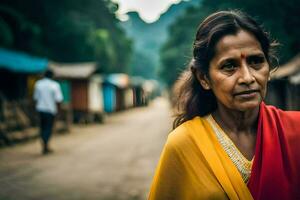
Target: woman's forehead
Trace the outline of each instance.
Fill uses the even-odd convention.
[[[236,34],[227,35],[223,37],[216,43],[215,50],[215,57],[223,56],[227,55],[228,56],[232,54],[232,55],[244,57],[248,54],[255,54],[263,52],[261,46],[259,42],[255,37],[255,36],[247,32],[242,30],[243,31],[240,31]]]

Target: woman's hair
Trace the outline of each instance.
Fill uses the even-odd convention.
[[[193,45],[193,57],[190,62],[187,69],[183,72],[175,84],[173,90],[175,101],[174,99],[175,107],[175,119],[173,123],[173,128],[175,128],[184,122],[193,118],[196,116],[204,116],[214,111],[217,107],[216,98],[211,90],[205,90],[198,81],[196,75],[197,71],[209,78],[209,64],[215,53],[215,46],[220,39],[227,35],[236,35],[240,30],[244,30],[254,35],[260,44],[267,61],[272,69],[273,58],[275,58],[273,48],[276,44],[270,40],[269,35],[260,27],[256,21],[246,14],[240,11],[233,10],[231,11],[222,11],[214,13],[207,17],[200,25],[197,30],[196,36]]]

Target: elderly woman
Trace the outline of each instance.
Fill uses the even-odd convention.
[[[263,101],[266,95],[267,85],[272,67],[272,54],[273,45],[267,35],[255,21],[244,13],[237,11],[221,11],[211,15],[200,24],[194,41],[193,58],[187,71],[182,74],[175,87],[177,94],[177,107],[178,113],[174,123],[174,130],[169,135],[160,159],[149,196],[149,200],[176,200],[227,199],[300,199],[300,112],[286,112],[271,106],[267,106]]]

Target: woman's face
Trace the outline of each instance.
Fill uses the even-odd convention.
[[[269,65],[258,41],[253,35],[245,31],[241,30],[235,35],[227,35],[220,39],[216,46],[215,56],[213,58],[210,62],[209,71],[209,77],[201,80],[200,82],[205,89],[211,89],[215,95],[218,103],[218,108],[222,107],[239,111],[245,111],[257,108],[266,95],[266,88],[269,77]]]

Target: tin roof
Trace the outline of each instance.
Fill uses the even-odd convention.
[[[76,79],[86,79],[90,77],[96,70],[97,69],[97,65],[96,62],[76,63],[61,63],[49,62],[49,67],[54,73],[57,78]]]
[[[42,72],[46,70],[48,64],[48,60],[43,58],[36,57],[25,53],[23,52],[15,51],[2,48],[0,48],[0,68],[3,68],[14,72],[25,73],[38,73]]]
[[[280,67],[272,73],[271,74],[271,78],[274,79],[280,79],[297,74],[300,70],[300,54],[298,54],[292,59],[288,62]]]
[[[116,73],[114,74],[110,74],[106,76],[105,81],[106,82],[116,86],[120,88],[125,88],[129,86],[130,82],[129,76],[127,74],[121,73]]]
[[[142,77],[138,76],[134,76],[130,78],[130,82],[131,86],[136,87],[142,87],[142,86],[145,81],[146,80]]]
[[[295,75],[291,76],[289,80],[291,84],[297,85],[300,84],[300,72],[299,72]]]

